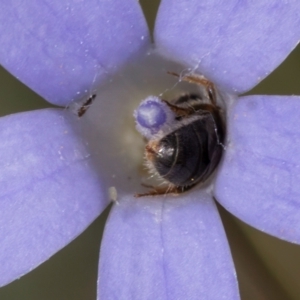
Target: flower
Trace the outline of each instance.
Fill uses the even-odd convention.
[[[133,166],[119,161],[126,171],[102,160],[105,172],[97,172],[94,159],[96,152],[90,150],[82,133],[87,133],[88,125],[80,122],[66,110],[52,109],[24,113],[1,118],[1,182],[0,237],[2,244],[0,255],[1,266],[0,281],[5,284],[19,277],[44,261],[83,231],[109,203],[105,192],[109,185],[106,174],[112,175],[106,167],[119,171],[121,177]],[[212,196],[205,191],[195,189],[176,200],[169,198],[134,200],[132,187],[137,185],[129,181],[117,187],[121,192],[108,220],[101,252],[99,276],[99,298],[104,299],[119,299],[121,294],[124,299],[163,298],[192,299],[201,295],[207,299],[238,299],[237,281],[226,238]],[[138,57],[145,61],[149,48],[150,38],[137,1],[105,0],[74,1],[66,3],[54,0],[25,3],[14,0],[0,3],[0,18],[2,30],[0,56],[2,65],[51,103],[63,105],[85,97],[105,80],[113,78],[113,88],[120,77],[125,82],[122,67],[127,64],[136,71]],[[157,53],[202,73],[234,98],[251,88],[271,72],[289,53],[298,42],[299,4],[295,1],[252,4],[238,1],[179,1],[163,0],[159,10],[154,36]],[[213,194],[223,206],[250,225],[283,239],[299,243],[298,172],[299,151],[294,140],[298,137],[299,97],[283,96],[248,96],[235,99],[228,112],[228,143],[223,163],[217,175]],[[108,126],[111,114],[101,113],[99,123],[104,131],[111,130],[113,135],[123,130],[123,126]],[[116,91],[118,97],[95,103],[106,108],[109,102],[121,103],[124,88]],[[102,149],[116,151],[121,149],[111,147],[110,140],[92,139]],[[124,106],[111,106],[116,116]],[[130,72],[131,76],[142,77],[140,73]],[[119,151],[123,158],[130,154]],[[152,67],[149,62],[142,66]],[[95,137],[88,129],[88,135]]]

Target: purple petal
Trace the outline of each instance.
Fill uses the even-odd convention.
[[[217,84],[231,92],[240,93],[247,91],[263,79],[281,63],[296,45],[300,38],[299,28],[300,24],[300,2],[296,0],[292,1],[263,1],[213,0],[201,1],[197,0],[183,1],[163,0],[159,10],[155,32],[156,45],[163,54],[175,60],[186,64],[202,73]]]
[[[101,212],[107,204],[99,177],[93,169],[89,153],[84,144],[78,136],[76,130],[76,121],[68,112],[56,109],[48,109],[8,116],[0,119],[0,166],[1,170],[0,177],[0,238],[1,242],[0,253],[0,284],[4,285],[26,273],[43,262],[81,233]]]
[[[78,1],[42,0],[23,1],[19,0],[3,0],[0,4],[0,22],[1,26],[0,43],[0,60],[2,65],[24,83],[53,104],[66,105],[75,99],[82,98],[91,93],[92,89],[110,73],[114,72],[134,54],[149,43],[148,30],[142,13],[138,3],[134,0],[129,1],[117,0],[92,0]]]
[[[226,148],[224,161],[217,178],[215,189],[216,199],[229,211],[245,222],[263,231],[291,242],[300,243],[300,129],[299,125],[300,115],[300,97],[276,96],[249,96],[240,98],[231,110],[229,117],[229,143]]]
[[[180,195],[180,197],[144,198],[135,199],[131,196],[124,197],[120,203],[114,206],[108,221],[102,245],[99,269],[98,292],[98,299],[120,299],[120,295],[125,299],[239,299],[236,277],[229,248],[222,224],[215,205],[211,197],[204,192],[195,190],[191,193]]]

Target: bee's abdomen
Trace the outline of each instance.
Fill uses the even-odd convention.
[[[217,165],[221,157],[222,152],[222,148],[220,144],[223,140],[223,136],[216,130],[216,124],[210,115],[198,117],[192,122],[174,131],[162,138],[157,146],[156,159],[153,160],[154,165],[158,173],[166,180],[177,186],[191,186],[201,181],[205,181],[211,174]]]

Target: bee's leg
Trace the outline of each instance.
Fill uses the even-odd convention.
[[[216,104],[216,95],[214,85],[213,83],[202,76],[193,74],[191,75],[187,75],[181,76],[178,74],[174,72],[166,72],[169,74],[177,77],[181,80],[186,81],[190,83],[199,84],[197,85],[205,86],[208,95],[210,99],[213,104]]]
[[[139,198],[139,197],[152,196],[164,195],[165,196],[169,194],[175,195],[175,196],[180,194],[192,188],[194,185],[182,187],[175,186],[175,185],[170,184],[166,187],[162,187],[162,188],[157,187],[146,193],[135,194],[134,197]]]
[[[163,99],[161,101],[167,104],[172,111],[179,117],[185,117],[193,113],[195,111],[191,108],[186,108],[180,107],[174,104],[172,104],[167,101]]]
[[[143,187],[155,189],[155,187],[154,186],[149,184],[141,183],[141,184]]]
[[[166,187],[160,187],[162,188],[156,187],[155,187],[151,190],[145,193],[143,193],[135,194],[134,197],[139,198],[139,197],[152,196],[164,195],[171,194],[178,194],[177,189],[177,187],[172,185],[170,185]]]

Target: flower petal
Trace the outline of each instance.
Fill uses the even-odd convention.
[[[0,119],[0,166],[1,170],[0,177],[0,238],[1,242],[0,251],[0,284],[4,285],[26,273],[40,264],[80,234],[101,212],[107,204],[99,177],[93,169],[88,151],[76,132],[76,121],[68,112],[57,109],[48,109],[8,116]]]
[[[229,92],[240,93],[247,91],[263,79],[281,63],[296,45],[300,38],[299,30],[300,24],[300,2],[296,0],[292,1],[263,1],[211,0],[201,1],[197,0],[183,1],[163,0],[160,6],[155,31],[155,38],[156,44],[162,53],[173,59],[189,65],[195,71],[200,72]]]
[[[201,298],[210,299],[239,299],[237,284],[233,263],[222,224],[215,205],[211,197],[204,192],[194,191],[179,197],[147,198],[135,199],[131,196],[127,196],[114,206],[108,221],[102,245],[99,269],[98,292],[98,299],[119,299],[121,294],[123,299],[197,299]]]
[[[3,0],[0,4],[0,22],[1,26],[0,43],[0,60],[2,65],[24,83],[53,104],[66,105],[75,99],[86,97],[108,73],[114,72],[137,51],[149,43],[148,30],[142,13],[137,1],[109,0],[62,1],[58,0],[34,0],[30,1],[14,0]]]
[[[215,189],[216,199],[229,211],[245,222],[267,233],[291,242],[300,243],[300,149],[300,130],[299,126],[300,114],[300,97],[276,96],[250,96],[240,98],[230,111],[229,120],[229,143],[226,148],[224,161],[217,178]]]

